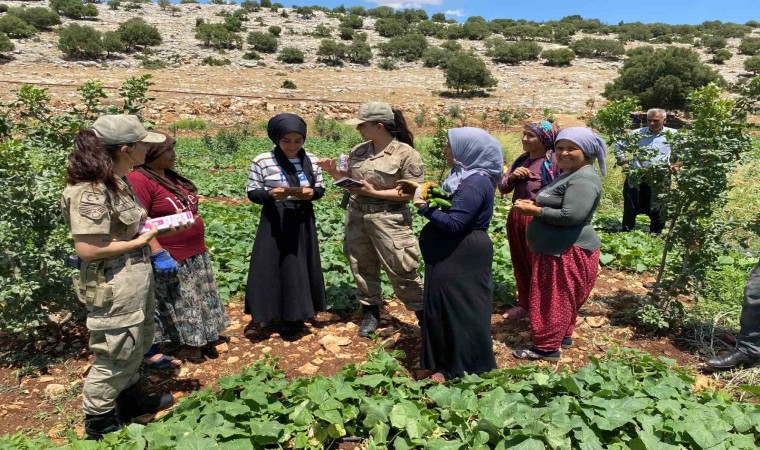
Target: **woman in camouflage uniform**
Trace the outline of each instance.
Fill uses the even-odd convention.
[[[346,221],[344,249],[357,284],[359,301],[362,305],[364,314],[358,335],[366,337],[375,331],[379,325],[380,311],[383,301],[380,279],[380,267],[385,270],[391,282],[396,296],[420,318],[422,307],[422,283],[417,270],[419,263],[419,253],[417,241],[412,231],[412,216],[407,204],[412,196],[399,193],[395,188],[397,180],[404,179],[423,182],[423,164],[421,156],[413,147],[413,137],[401,112],[382,102],[369,102],[360,106],[358,117],[347,122],[356,126],[365,141],[350,151],[345,172],[337,169],[336,161],[329,159],[320,160],[319,165],[334,178],[350,177],[362,181],[363,187],[348,188],[350,196]]]
[[[164,135],[147,132],[136,116],[101,116],[89,129],[84,129],[76,135],[67,170],[67,186],[63,192],[62,205],[64,215],[71,229],[80,268],[74,277],[74,288],[79,298],[86,306],[88,312],[86,325],[90,333],[89,347],[95,357],[83,388],[83,408],[85,415],[85,431],[90,439],[101,439],[104,434],[123,428],[122,423],[136,416],[166,408],[174,402],[170,394],[146,396],[131,388],[138,380],[142,356],[152,344],[155,302],[149,242],[158,234],[155,227],[141,235],[137,234],[146,215],[123,176],[133,167],[143,163],[148,143],[164,141]],[[163,261],[153,261],[159,267]]]

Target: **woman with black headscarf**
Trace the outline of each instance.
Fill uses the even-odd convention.
[[[194,223],[189,229],[167,236],[161,236],[151,242],[151,257],[155,274],[157,306],[155,316],[156,327],[151,350],[144,355],[144,366],[160,370],[172,370],[181,362],[159,352],[158,344],[167,343],[185,346],[177,354],[195,363],[204,361],[206,357],[217,358],[215,345],[220,339],[220,333],[228,326],[230,321],[219,295],[213,272],[213,268],[206,249],[204,223],[198,212],[197,188],[191,181],[173,170],[176,159],[175,147],[176,141],[166,134],[166,140],[160,143],[150,144],[146,154],[145,163],[129,173],[127,177],[139,201],[147,211],[148,217],[156,218],[183,212],[193,213]]]
[[[325,191],[321,170],[316,164],[317,158],[303,149],[308,127],[303,119],[294,114],[282,113],[271,118],[268,124],[268,136],[275,145],[274,150],[257,155],[252,161],[247,186],[248,198],[253,202],[262,205],[261,216],[253,247],[247,284],[245,312],[251,314],[253,323],[280,327],[282,337],[293,337],[303,330],[304,321],[313,318],[316,312],[324,310],[326,305],[325,292],[312,202],[322,197]]]

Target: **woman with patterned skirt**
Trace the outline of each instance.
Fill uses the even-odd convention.
[[[205,243],[204,223],[198,212],[197,188],[192,182],[173,170],[176,159],[174,148],[176,141],[168,136],[164,143],[152,144],[147,153],[145,163],[127,175],[138,199],[147,210],[149,217],[154,218],[190,211],[194,216],[194,224],[190,229],[167,237],[159,237],[151,242],[151,251],[155,258],[164,262],[156,274],[156,293],[157,301],[154,346],[145,356],[145,365],[159,369],[172,369],[177,362],[158,353],[158,343],[169,343],[186,346],[181,352],[192,362],[201,362],[207,357],[214,358],[218,356],[215,347],[221,333],[229,324],[229,319],[219,295]]]
[[[524,153],[519,156],[504,175],[498,187],[503,196],[512,192],[512,205],[519,200],[535,201],[538,191],[550,183],[560,174],[554,154],[554,143],[558,130],[556,126],[546,121],[535,123],[529,123],[524,126],[522,141]],[[532,266],[532,259],[526,237],[528,225],[533,217],[516,213],[516,209],[511,209],[507,218],[507,235],[513,269],[518,291],[518,304],[507,311],[503,317],[512,320],[517,320],[527,317],[529,309],[529,295]]]
[[[513,356],[523,359],[541,359],[549,361],[559,361],[561,347],[571,346],[571,339],[578,312],[587,299],[595,283],[598,273],[600,239],[590,224],[602,194],[602,183],[593,166],[593,161],[597,159],[601,174],[606,176],[604,140],[588,128],[574,127],[559,131],[555,143],[555,151],[558,165],[562,172],[554,181],[539,191],[535,201],[518,200],[513,207],[517,213],[534,217],[527,229],[528,244],[533,255],[533,263],[530,288],[529,313],[533,343],[532,348],[515,350]]]

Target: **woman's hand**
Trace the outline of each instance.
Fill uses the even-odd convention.
[[[420,184],[416,182],[408,180],[403,179],[396,181],[396,188],[399,193],[399,196],[407,195],[414,195],[419,188]]]
[[[314,194],[314,192],[313,188],[309,187],[303,187],[300,192],[294,194],[295,197],[302,200],[311,200]]]
[[[541,212],[541,207],[537,206],[534,201],[521,199],[516,201],[512,208],[519,214],[527,216],[536,216]]]
[[[373,197],[377,191],[369,182],[365,180],[361,180],[363,187],[351,187],[346,189],[353,195],[357,195],[364,196]]]
[[[276,200],[285,200],[289,195],[285,190],[284,188],[278,187],[279,188],[274,188],[269,191],[270,196],[271,196]]]
[[[334,179],[338,179],[342,177],[340,172],[337,167],[337,162],[335,159],[327,158],[322,158],[317,161],[317,165],[324,171],[330,174]]]
[[[155,224],[150,224],[150,230],[142,234],[135,239],[136,240],[140,241],[140,247],[147,245],[158,235],[158,231]]]
[[[520,179],[529,179],[532,174],[532,173],[528,168],[524,167],[518,167],[511,173],[509,177],[509,181],[512,181]]]
[[[413,205],[418,209],[427,204],[426,200],[423,197],[423,192],[422,194],[423,186],[419,186],[415,189],[412,201]]]

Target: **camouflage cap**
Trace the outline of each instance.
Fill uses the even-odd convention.
[[[394,122],[394,114],[390,105],[383,102],[367,102],[360,106],[357,118],[351,119],[344,122],[350,125],[358,125],[365,122],[380,122],[378,121]]]
[[[147,131],[142,124],[137,116],[133,115],[105,115],[100,117],[93,123],[92,128],[105,145],[112,145],[129,144],[138,142],[155,143],[161,143],[166,139],[166,135]]]

